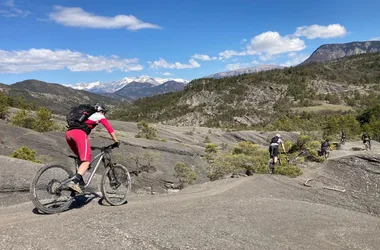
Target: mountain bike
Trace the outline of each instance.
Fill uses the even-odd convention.
[[[274,174],[275,165],[274,161],[274,157],[275,156],[271,155],[269,160],[268,163],[268,173],[270,174]],[[280,165],[281,165],[281,159],[279,154],[277,157],[277,164]],[[289,161],[288,157],[286,156],[287,161]]]
[[[346,140],[344,137],[341,137],[340,142],[341,145],[344,145]]]
[[[113,144],[103,147],[91,147],[91,150],[100,150],[99,154],[95,156],[90,165],[90,170],[93,163],[97,160],[97,164],[92,171],[86,184],[82,179],[79,184],[84,192],[83,194],[79,194],[72,190],[67,186],[74,174],[71,168],[59,163],[55,163],[47,164],[37,172],[31,184],[30,193],[31,200],[37,209],[42,212],[48,214],[59,213],[69,209],[74,201],[76,196],[90,194],[87,189],[91,182],[101,162],[103,163],[105,170],[101,178],[100,189],[104,200],[114,206],[125,204],[127,200],[127,196],[131,190],[131,178],[129,172],[126,167],[120,164],[112,162],[111,156],[112,150],[115,146]],[[70,155],[69,157],[74,159],[76,172],[80,164],[79,157]]]
[[[370,140],[369,142],[368,140],[364,142],[365,148],[366,151],[371,150],[371,145]]]
[[[329,156],[329,151],[327,150],[323,150],[325,151],[318,150],[318,156],[326,158],[324,159],[327,160]]]

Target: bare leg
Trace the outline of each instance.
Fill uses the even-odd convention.
[[[82,162],[80,166],[79,165],[78,174],[81,174],[79,175],[83,176],[89,167],[90,163],[91,162]]]

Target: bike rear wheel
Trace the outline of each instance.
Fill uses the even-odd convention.
[[[121,205],[127,202],[127,196],[131,190],[131,178],[129,172],[126,167],[120,164],[115,164],[111,167],[107,167],[102,177],[101,186],[101,191],[104,199],[111,205],[116,206]]]
[[[327,150],[325,153],[325,159],[327,160],[329,156],[329,152]]]
[[[72,191],[65,185],[64,185],[67,180],[74,175],[73,171],[69,167],[55,163],[44,166],[38,171],[31,184],[30,191],[30,196],[31,200],[37,209],[42,212],[49,214],[58,213],[62,212],[66,210],[70,207],[74,200],[74,195]]]
[[[274,172],[274,166],[275,168],[274,160],[272,157],[268,162],[268,174],[273,174]]]

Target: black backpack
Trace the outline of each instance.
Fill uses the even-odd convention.
[[[66,115],[67,126],[69,130],[74,129],[81,129],[85,131],[88,135],[91,131],[91,130],[85,122],[90,116],[96,112],[96,110],[94,106],[89,104],[82,104],[78,106],[71,108],[70,112]]]
[[[274,143],[278,143],[279,137],[276,136],[271,139],[270,144]]]

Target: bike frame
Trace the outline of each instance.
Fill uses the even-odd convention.
[[[103,160],[105,158],[104,156],[109,152],[103,151],[94,157],[90,164],[90,165],[96,161],[98,158],[98,161],[96,165],[91,173],[91,174],[84,188],[87,188],[90,184],[100,164]],[[80,167],[76,164],[77,168],[76,166],[77,169]]]

